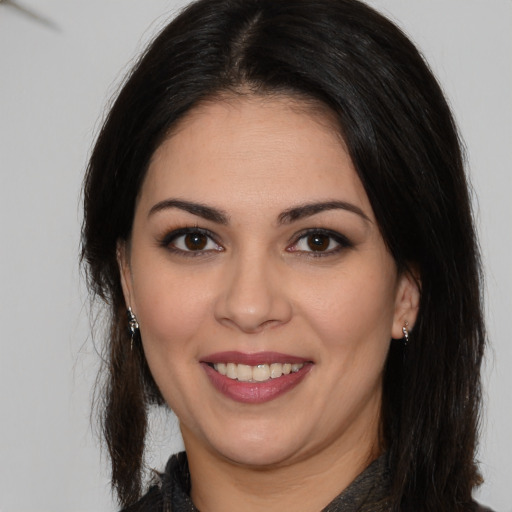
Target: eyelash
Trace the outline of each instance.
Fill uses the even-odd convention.
[[[313,258],[333,256],[339,253],[346,249],[353,247],[352,242],[345,236],[335,231],[321,228],[311,228],[302,232],[295,236],[295,242],[287,248],[287,252],[298,252],[307,257],[315,257]],[[300,241],[305,240],[312,235],[319,235],[328,237],[330,239],[329,244],[330,246],[333,240],[337,245],[336,247],[323,251],[307,251],[297,250],[293,249],[298,245]]]
[[[187,257],[195,257],[208,255],[214,252],[220,252],[224,250],[220,244],[215,240],[215,236],[208,230],[197,227],[187,227],[174,230],[165,235],[160,242],[159,245],[176,254]],[[209,249],[191,250],[181,249],[175,246],[176,240],[181,237],[185,237],[187,235],[201,235],[208,238],[207,244],[212,242],[216,245],[217,249]]]
[[[197,227],[187,227],[174,230],[168,233],[160,240],[159,245],[176,254],[186,257],[197,257],[209,255],[213,252],[221,252],[225,249],[216,241],[214,234],[208,230]],[[352,242],[345,236],[337,232],[321,228],[310,228],[298,234],[294,237],[294,242],[287,246],[286,251],[292,253],[296,252],[306,257],[326,257],[337,254],[345,249],[353,247]],[[176,247],[176,240],[187,235],[196,235],[208,237],[207,244],[214,242],[216,249],[208,249],[188,250]],[[313,250],[307,251],[295,248],[302,241],[313,235],[319,235],[329,237],[329,247],[333,241],[338,245],[336,247],[323,251],[315,251]]]

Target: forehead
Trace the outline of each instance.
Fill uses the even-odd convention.
[[[279,96],[242,96],[211,100],[202,103],[186,115],[153,155],[141,192],[141,202],[150,197],[151,201],[162,200],[169,196],[210,201],[217,204],[221,201],[242,204],[245,200],[253,205],[259,201],[264,208],[265,199],[274,198],[277,204],[286,200],[296,203],[330,199],[356,200],[363,206],[368,207],[368,200],[346,149],[334,116],[327,108],[315,103]]]

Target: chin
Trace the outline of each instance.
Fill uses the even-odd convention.
[[[258,448],[250,449],[232,449],[235,447],[231,447],[227,450],[223,450],[222,455],[232,463],[242,466],[258,469],[262,469],[287,465],[296,453],[296,450],[290,450],[290,453],[286,453],[283,449],[278,452],[259,446]]]
[[[250,435],[240,436],[235,437],[232,432],[224,437],[220,443],[211,439],[211,446],[224,458],[233,463],[243,466],[262,468],[286,465],[296,459],[301,447],[297,441],[299,436],[292,434],[286,434],[282,431],[276,437],[276,429],[264,432],[251,431]]]

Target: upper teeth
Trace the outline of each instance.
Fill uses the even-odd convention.
[[[305,365],[302,363],[283,363],[262,364],[255,366],[251,366],[242,364],[228,363],[217,363],[213,366],[219,373],[228,377],[228,378],[244,382],[253,381],[258,382],[262,382],[271,378],[274,379],[300,370]]]

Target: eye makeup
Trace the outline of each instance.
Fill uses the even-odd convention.
[[[301,232],[295,236],[292,245],[286,248],[287,252],[297,252],[312,257],[326,257],[338,254],[346,249],[352,248],[353,244],[345,235],[333,230],[322,228],[309,228]]]
[[[172,230],[166,233],[159,241],[158,245],[175,254],[186,257],[193,257],[209,255],[213,252],[221,252],[225,250],[216,240],[215,235],[209,230],[197,226],[193,227],[185,227]]]
[[[210,255],[214,252],[222,252],[226,249],[220,244],[216,235],[209,230],[196,225],[182,227],[168,231],[158,239],[158,245],[175,254],[185,257],[194,257]],[[292,240],[285,248],[286,252],[307,257],[327,257],[336,255],[347,249],[353,248],[354,244],[344,235],[336,231],[323,228],[308,228],[293,235]]]

